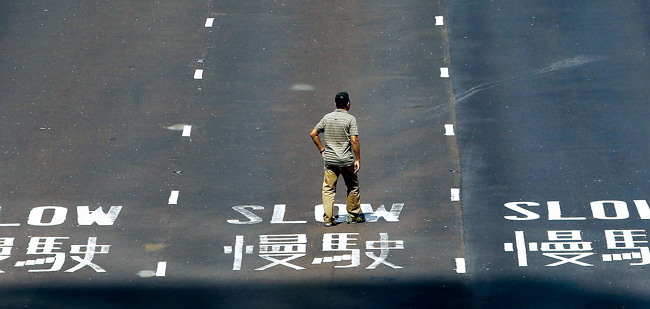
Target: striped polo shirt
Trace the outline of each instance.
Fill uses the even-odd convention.
[[[353,165],[354,159],[350,141],[350,136],[358,136],[358,131],[356,118],[343,109],[336,109],[335,111],[327,114],[322,118],[315,128],[318,132],[324,133],[324,148],[325,146],[324,159],[326,164],[335,166],[344,167]]]

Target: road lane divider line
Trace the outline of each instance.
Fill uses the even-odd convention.
[[[524,237],[524,232],[522,231],[515,231],[515,240],[516,242],[518,262],[519,266],[528,266],[526,249],[526,245]]]
[[[460,189],[458,188],[452,188],[451,191],[451,201],[460,201]]]
[[[445,136],[453,136],[455,135],[454,131],[454,127],[453,124],[445,124]]]
[[[184,125],[182,135],[184,137],[189,137],[191,135],[191,131],[192,127],[191,125]]]
[[[158,277],[164,277],[166,274],[167,262],[158,262],[156,271],[155,276]]]
[[[176,205],[179,197],[179,191],[171,191],[170,196],[168,202],[169,205]]]
[[[457,258],[455,259],[456,267],[455,269],[457,273],[466,273],[466,262],[464,258]]]
[[[203,71],[205,70],[200,69],[196,69],[196,70],[194,74],[194,79],[199,80],[203,79]]]

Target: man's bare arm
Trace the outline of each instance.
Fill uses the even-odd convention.
[[[314,129],[313,129],[310,134],[310,136],[318,149],[321,153],[323,152],[324,148],[319,137],[319,133],[318,130]]]
[[[359,136],[351,136],[350,139],[351,145],[354,152],[355,157],[354,168],[354,172],[357,173],[360,169],[360,157],[361,159],[360,152],[360,143],[358,137]]]

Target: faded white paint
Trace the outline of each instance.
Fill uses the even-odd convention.
[[[50,226],[59,225],[65,222],[68,210],[68,209],[64,207],[52,206],[42,206],[33,208],[30,212],[27,223],[31,225],[38,226]],[[54,211],[52,217],[49,222],[43,222],[43,214],[48,210]]]
[[[291,89],[297,91],[310,91],[315,90],[315,87],[311,85],[307,84],[294,84]]]
[[[135,274],[142,278],[147,278],[156,276],[156,271],[150,270],[142,270]]]
[[[176,124],[169,126],[165,127],[166,129],[176,131],[181,131],[185,130],[185,127],[189,125],[187,124]]]
[[[228,223],[235,224],[254,224],[259,223],[263,221],[263,219],[250,211],[246,209],[248,208],[254,210],[263,210],[264,208],[263,206],[251,205],[242,205],[238,206],[233,206],[232,209],[238,212],[243,215],[250,220],[249,221],[233,220],[227,220]]]
[[[89,206],[77,206],[78,222],[79,225],[91,225],[95,223],[102,226],[113,225],[119,214],[123,206],[111,206],[108,213],[104,213],[101,206],[94,211],[90,211]]]
[[[371,204],[361,204],[361,209],[366,218],[366,222],[376,222],[381,218],[388,222],[398,222],[400,214],[404,206],[404,203],[394,203],[388,211],[383,204],[374,211]],[[230,219],[226,222],[233,224],[256,224],[265,221],[259,216],[251,211],[265,210],[264,206],[252,205],[238,205],[231,208],[246,217],[249,221],[244,221],[237,219]],[[291,221],[285,221],[286,209],[286,205],[282,204],[274,205],[272,218],[270,223],[275,224],[304,224],[308,222],[301,220]],[[334,204],[334,213],[339,216],[337,222],[345,222],[347,213],[345,204]],[[324,209],[322,204],[314,206],[314,219],[319,222],[323,222]]]
[[[601,201],[594,201],[590,203],[591,214],[593,219],[604,220],[623,220],[631,218],[630,209],[625,201],[611,200],[603,200]],[[509,202],[504,204],[505,207],[517,213],[517,215],[505,215],[504,219],[516,221],[522,221],[537,220],[542,216],[526,207],[539,207],[540,203],[523,201],[521,202]],[[548,220],[553,221],[586,221],[588,217],[583,216],[569,217],[562,214],[562,207],[560,201],[547,201],[546,203],[548,214]],[[639,218],[643,220],[650,220],[650,209],[647,200],[633,200]],[[583,210],[584,206],[576,209]]]
[[[388,241],[388,233],[380,233],[380,241],[366,241],[366,249],[371,250],[380,250],[379,256],[377,256],[372,252],[365,252],[366,256],[373,259],[373,263],[365,269],[374,269],[378,266],[383,264],[394,269],[399,269],[404,268],[387,261],[386,260],[391,249],[397,249],[404,250],[404,244],[403,240]]]
[[[274,206],[274,208],[273,215],[271,221],[272,224],[303,224],[307,222],[305,221],[284,221],[284,218],[286,210],[286,205],[282,204],[278,204]]]
[[[384,205],[379,206],[377,210],[373,210],[371,204],[361,204],[361,208],[367,222],[377,222],[379,218],[382,218],[388,222],[399,222],[399,216],[404,206],[404,203],[394,203],[389,211],[386,210]],[[333,213],[339,216],[336,222],[342,222],[346,221],[347,214],[346,205],[344,204],[335,204],[334,207]],[[320,204],[315,206],[314,211],[314,219],[319,222],[323,222],[324,208],[322,204]]]

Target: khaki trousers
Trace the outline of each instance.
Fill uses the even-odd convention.
[[[330,222],[335,221],[333,211],[335,200],[336,189],[337,181],[340,175],[343,176],[347,190],[347,197],[346,208],[349,215],[357,216],[361,213],[360,200],[359,181],[356,173],[354,173],[354,166],[344,167],[329,166],[325,165],[324,172],[324,178],[322,190],[322,197],[324,210],[324,214],[323,218],[325,222]]]

